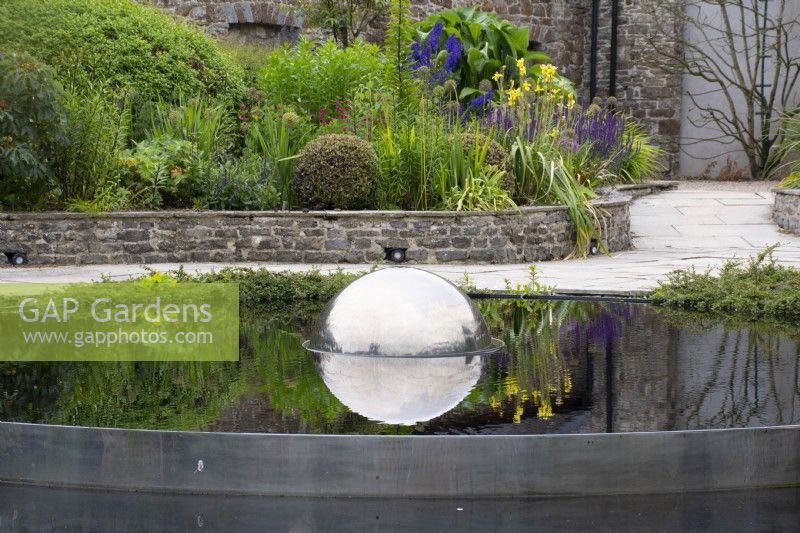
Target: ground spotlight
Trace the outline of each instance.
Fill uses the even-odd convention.
[[[406,261],[406,249],[402,248],[386,248],[386,260],[396,263],[402,263]]]

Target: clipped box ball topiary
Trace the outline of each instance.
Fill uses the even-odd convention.
[[[243,73],[213,40],[188,24],[152,7],[139,4],[131,0],[0,0],[0,48],[23,51],[51,66],[67,88],[94,89],[99,86],[133,91],[140,98],[146,100],[170,99],[177,94],[206,94],[210,96],[228,96],[235,99],[244,92]]]
[[[344,209],[362,209],[374,206],[374,192],[376,179],[379,170],[377,156],[368,142],[352,135],[336,134],[327,134],[314,139],[305,146],[295,164],[293,190],[301,205],[313,209],[339,208]]]

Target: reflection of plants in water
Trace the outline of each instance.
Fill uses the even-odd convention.
[[[562,326],[575,312],[575,306],[568,302],[547,302],[540,300],[484,300],[478,304],[491,330],[495,332],[502,331],[506,349],[506,356],[489,359],[488,379],[470,395],[469,401],[474,402],[479,400],[488,404],[498,413],[511,409],[514,422],[520,422],[527,409],[535,406],[538,418],[550,418],[553,413],[553,405],[560,406],[563,402],[563,397],[571,392],[572,382],[568,367],[559,346],[559,333]]]
[[[604,304],[586,305],[582,302],[545,300],[540,299],[496,300],[480,300],[479,306],[491,330],[502,333],[507,349],[506,356],[489,360],[490,379],[473,395],[478,395],[498,412],[505,412],[510,406],[514,422],[519,422],[528,408],[535,408],[538,418],[550,418],[553,414],[553,408],[560,406],[573,390],[572,378],[565,355],[571,353],[583,358],[582,343],[611,343],[620,335],[623,324],[631,319],[638,307],[628,304]]]
[[[777,322],[756,322],[730,318],[722,322],[704,314],[682,311],[662,310],[658,313],[679,333],[678,338],[681,345],[695,346],[700,342],[706,341],[705,349],[697,353],[678,350],[688,354],[682,361],[681,370],[686,373],[677,380],[684,385],[680,395],[679,415],[681,427],[688,429],[794,424],[800,422],[800,332],[797,327]]]

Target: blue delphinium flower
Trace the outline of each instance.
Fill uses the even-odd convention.
[[[431,29],[426,39],[422,43],[414,42],[411,46],[411,53],[409,58],[412,70],[417,70],[422,67],[430,67],[432,62],[432,58],[440,51],[440,42],[443,30],[443,24],[438,20]]]
[[[445,43],[445,49],[447,50],[448,54],[444,64],[444,69],[448,72],[453,72],[458,65],[460,59],[463,51],[463,47],[457,37],[452,33],[447,39]]]
[[[479,108],[484,106],[490,102],[493,97],[494,92],[490,90],[483,94],[475,98],[470,102],[470,106]]]

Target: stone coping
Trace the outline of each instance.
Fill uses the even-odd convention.
[[[0,220],[50,220],[54,218],[75,220],[155,218],[169,219],[180,218],[260,218],[264,217],[277,218],[320,218],[330,220],[344,218],[369,218],[382,217],[394,219],[411,217],[420,218],[458,218],[504,216],[516,216],[520,214],[567,211],[567,207],[555,205],[538,205],[536,206],[523,206],[517,209],[490,211],[445,211],[431,210],[423,211],[401,210],[362,210],[358,211],[336,210],[324,210],[318,211],[304,210],[240,211],[208,210],[165,210],[143,211],[118,211],[103,213],[81,213],[62,211],[28,212],[24,211],[14,212],[0,212]],[[629,197],[623,195],[591,202],[594,206],[602,208],[625,205],[630,201]]]
[[[777,188],[774,188],[770,191],[776,194],[782,194],[796,196],[800,196],[800,189]]]

